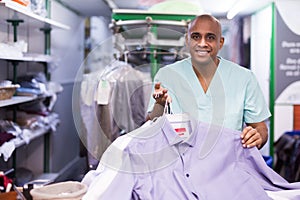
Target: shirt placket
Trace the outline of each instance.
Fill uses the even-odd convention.
[[[193,147],[191,145],[184,142],[180,144],[179,143],[178,149],[182,165],[182,171],[183,175],[185,178],[187,186],[191,192],[195,199],[199,199],[197,193],[197,192],[194,188],[192,182],[192,178],[190,172],[190,157],[189,153],[192,151],[189,149]]]

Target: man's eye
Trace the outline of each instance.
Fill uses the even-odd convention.
[[[214,40],[215,40],[215,36],[211,35],[212,36],[208,36],[207,39],[211,41]]]
[[[192,36],[191,34],[191,38],[195,40],[197,40],[201,37],[200,36],[196,34],[193,34]]]

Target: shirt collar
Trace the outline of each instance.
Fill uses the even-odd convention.
[[[173,128],[171,124],[168,120],[166,116],[162,116],[161,119],[164,122],[161,127],[162,131],[168,142],[170,146],[172,146],[181,143],[186,143],[190,146],[193,147],[196,143],[196,138],[197,134],[198,126],[197,120],[191,119],[190,118],[191,128],[192,130],[189,137],[186,139],[182,137],[178,136],[178,135]]]

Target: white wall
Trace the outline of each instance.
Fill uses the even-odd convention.
[[[256,76],[263,93],[266,101],[269,106],[269,92],[270,70],[270,56],[271,48],[272,14],[272,7],[268,5],[268,7],[259,12],[254,14],[251,18],[251,54],[250,66],[252,70]],[[268,142],[261,150],[262,155],[269,155],[269,139]]]
[[[111,19],[109,19],[102,17],[94,16],[96,17],[91,17],[90,24],[91,22],[91,26],[90,41],[91,51],[87,58],[88,58],[87,66],[86,67],[90,70],[88,71],[93,72],[101,70],[110,63],[113,57],[113,48],[112,35],[112,31],[108,28],[111,21]]]
[[[74,82],[77,72],[82,64],[84,59],[84,33],[85,19],[82,17],[77,15],[54,1],[51,1],[51,18],[67,25],[71,27],[71,30],[53,29],[51,32],[51,55],[59,59],[59,60],[55,69],[51,74],[51,80],[61,83],[64,89],[63,92],[58,95],[58,99],[54,108],[54,111],[59,114],[61,122],[55,133],[51,135],[51,148],[50,169],[54,172],[58,172],[79,156],[80,146],[80,142],[77,131],[74,124],[72,109],[72,97]]]
[[[71,27],[68,31],[60,29],[53,29],[51,33],[51,53],[54,57],[59,58],[58,67],[52,73],[52,80],[57,81],[61,83],[69,83],[74,81],[77,72],[84,59],[84,22],[84,18],[79,16],[63,7],[56,2],[51,0],[51,18],[55,20],[59,21]]]
[[[268,5],[268,7],[259,12],[254,14],[251,18],[251,69],[255,74],[262,90],[267,103],[269,103],[269,92],[270,70],[270,55],[271,51],[272,21],[272,7]]]

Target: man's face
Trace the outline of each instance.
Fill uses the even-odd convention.
[[[187,34],[186,41],[187,47],[188,47],[192,58],[193,64],[200,65],[204,65],[213,62],[217,63],[217,56],[218,52],[222,47],[225,39],[221,35],[221,29],[217,22],[205,18],[203,19],[197,19],[191,26]]]

